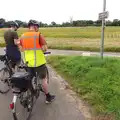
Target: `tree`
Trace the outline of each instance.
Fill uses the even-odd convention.
[[[15,22],[16,22],[20,25],[18,26],[23,26],[23,22],[19,20],[15,20]]]
[[[40,27],[44,27],[44,23],[40,22],[39,23]]]
[[[51,22],[52,27],[53,26],[56,26],[56,22],[52,21],[54,22]]]
[[[6,23],[5,21],[4,27],[8,28],[8,26],[9,28],[12,21],[7,21]]]
[[[26,28],[28,27],[28,24],[25,22],[24,22],[19,26]]]
[[[101,26],[102,24],[102,20],[98,20],[94,22],[94,25],[97,26]]]
[[[88,20],[87,22],[86,20],[87,25],[89,26],[93,25],[94,22],[92,20]]]
[[[106,21],[106,26],[112,26],[112,22],[109,20]]]
[[[73,21],[73,26],[78,26],[78,21]]]
[[[69,22],[65,22],[65,24],[63,21],[62,26],[64,27],[68,27],[72,26]]]
[[[5,19],[1,18],[0,21],[0,28],[4,27],[5,23]]]
[[[73,17],[71,15],[70,19],[70,23],[72,27],[73,25]]]
[[[119,20],[118,19],[114,19],[112,25],[113,26],[119,26]]]

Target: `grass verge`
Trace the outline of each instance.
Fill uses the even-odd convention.
[[[72,56],[49,56],[48,59],[48,63],[52,65],[61,75],[65,77],[65,78],[73,88],[74,91],[78,93],[78,95],[79,95],[90,104],[91,104],[96,112],[97,115],[101,115],[102,116],[106,114],[109,115],[115,115],[115,119],[114,117],[113,120],[120,120],[120,60],[117,58],[104,58],[102,61],[100,58],[94,57],[90,57]]]

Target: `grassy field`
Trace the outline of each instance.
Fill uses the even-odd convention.
[[[40,31],[46,38],[49,48],[58,49],[62,49],[79,50],[86,50],[95,51],[99,51],[100,45],[101,28],[99,27],[75,27],[71,28],[40,28]],[[107,27],[105,31],[105,51],[120,51],[120,45],[119,47],[120,41],[120,27]],[[0,44],[3,44],[3,36],[5,29],[0,29]],[[22,28],[18,30],[19,37],[20,35],[26,31],[28,30]]]
[[[67,80],[72,87],[74,91],[78,93],[78,95],[79,95],[93,107],[96,112],[96,115],[102,117],[100,116],[110,117],[111,115],[111,119],[110,118],[106,119],[99,119],[100,120],[120,120],[120,60],[116,58],[106,58],[102,60],[99,58],[94,57],[68,56],[49,56],[48,59],[48,63],[52,65],[58,72],[60,74]],[[94,119],[97,120],[99,120],[98,119]]]

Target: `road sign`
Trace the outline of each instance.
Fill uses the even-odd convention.
[[[105,12],[99,13],[99,20],[103,20],[102,19],[108,18],[109,14],[108,10],[107,12],[106,10]]]

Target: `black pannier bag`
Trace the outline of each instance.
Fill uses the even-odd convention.
[[[31,83],[30,74],[27,72],[17,72],[13,74],[11,78],[11,83],[13,88],[18,88],[21,90],[19,91],[24,91],[28,89],[29,88]]]

